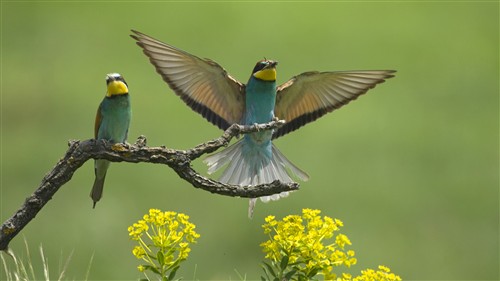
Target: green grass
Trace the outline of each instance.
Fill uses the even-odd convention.
[[[48,257],[44,252],[42,245],[39,246],[39,261],[41,264],[41,268],[36,268],[35,261],[32,257],[30,252],[30,248],[26,239],[24,239],[25,247],[25,251],[24,255],[18,256],[11,248],[7,251],[1,251],[0,256],[2,263],[2,269],[1,280],[11,281],[12,280],[20,281],[39,280],[44,280],[46,281],[55,280],[59,281],[64,280],[68,280],[66,277],[66,271],[71,261],[73,255],[72,251],[65,260],[60,260],[56,278],[54,276],[54,272],[50,269]],[[92,263],[92,257],[91,257],[86,277],[84,280],[88,280],[88,274],[90,271],[90,266]]]

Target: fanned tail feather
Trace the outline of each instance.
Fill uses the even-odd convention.
[[[253,186],[261,184],[270,183],[276,180],[286,183],[293,182],[292,175],[294,175],[305,182],[310,178],[306,173],[292,163],[272,144],[272,158],[267,157],[263,154],[249,154],[246,158],[243,154],[245,143],[242,138],[241,140],[221,151],[207,157],[204,161],[208,166],[208,173],[212,174],[225,165],[229,164],[219,179],[222,183],[245,186],[249,185]],[[283,193],[260,197],[261,201],[266,202],[278,200],[289,195],[289,192],[281,192]],[[250,199],[249,208],[249,217],[252,217],[256,199]]]
[[[286,158],[279,150],[278,148],[273,145],[272,147],[273,155],[273,160],[275,160],[279,161],[279,164],[285,168],[289,168],[293,174],[303,181],[307,181],[309,179],[309,175],[305,172],[303,171]]]

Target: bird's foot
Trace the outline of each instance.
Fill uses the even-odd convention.
[[[112,150],[114,151],[123,152],[121,151],[126,151],[129,146],[128,144],[124,143],[116,143],[112,145]]]

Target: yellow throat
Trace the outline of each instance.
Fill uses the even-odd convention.
[[[128,88],[126,84],[124,82],[120,81],[110,81],[107,85],[107,92],[106,96],[109,97],[113,96],[118,95],[128,94]]]
[[[256,78],[266,81],[276,81],[277,73],[276,75],[276,70],[273,66],[272,68],[266,68],[256,72],[252,75]]]

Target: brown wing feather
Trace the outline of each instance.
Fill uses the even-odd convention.
[[[275,110],[275,116],[288,122],[284,126],[274,132],[273,138],[277,138],[295,130],[346,104],[364,94],[370,89],[389,78],[394,77],[394,70],[371,70],[369,71],[350,71],[328,72],[306,72],[294,77],[277,88],[277,96]]]
[[[102,119],[101,108],[101,104],[100,104],[97,110],[95,121],[94,134],[95,139],[97,139],[99,130],[101,123]]]
[[[207,59],[203,59],[164,43],[137,31],[131,30],[135,34],[131,35],[137,42],[163,79],[178,96],[190,107],[212,123],[222,129],[227,129],[231,124],[240,122],[243,114],[245,99],[244,94],[245,86],[229,75],[220,65],[213,61]]]

